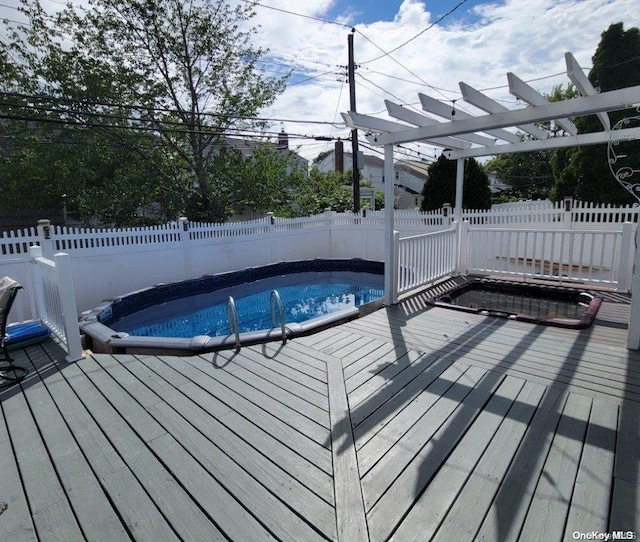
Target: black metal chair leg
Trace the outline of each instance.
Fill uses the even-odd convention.
[[[22,287],[19,283],[8,277],[4,277],[0,282],[0,336],[1,346],[4,358],[0,360],[0,388],[17,383],[25,377],[28,372],[27,368],[15,365],[13,358],[9,355],[6,331],[9,312],[18,292]]]

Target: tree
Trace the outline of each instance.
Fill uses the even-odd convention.
[[[277,211],[280,216],[304,216],[321,213],[328,209],[340,212],[352,210],[353,206],[353,197],[350,183],[352,174],[350,169],[343,173],[332,171],[323,174],[317,167],[312,167],[308,176],[304,175],[299,176],[296,184],[291,186],[286,204],[280,206]]]
[[[484,165],[486,170],[496,175],[498,180],[510,187],[510,193],[520,199],[545,199],[549,197],[556,181],[555,176],[554,164],[560,164],[555,155],[563,151],[531,151],[520,153],[514,153],[499,155],[489,161]],[[550,94],[545,97],[551,102],[575,98],[578,94],[577,90],[572,84],[564,88],[559,84],[553,88]],[[548,123],[540,123],[539,127],[548,131],[551,138],[556,136],[559,130],[558,126]],[[529,140],[533,138],[528,135],[522,135],[523,140]]]
[[[261,108],[271,105],[284,87],[285,78],[268,77],[257,65],[267,51],[252,46],[250,40],[256,29],[249,26],[255,2],[238,3],[235,8],[226,0],[95,0],[86,8],[70,4],[54,15],[46,14],[38,1],[22,0],[21,10],[29,20],[29,26],[11,28],[9,45],[2,44],[2,90],[11,92],[11,107],[4,107],[5,116],[16,122],[26,118],[59,122],[48,126],[100,130],[103,141],[121,145],[125,142],[143,162],[152,162],[156,180],[164,190],[180,196],[186,212],[194,219],[220,220],[226,212],[219,203],[221,196],[226,196],[229,186],[220,172],[222,157],[216,152],[227,135],[242,130],[260,130],[265,123],[254,119]],[[129,135],[132,129],[154,137],[135,138]]]
[[[554,168],[557,180],[553,192],[553,198],[558,200],[565,196],[570,195],[584,201],[618,204],[628,204],[637,201],[613,177],[608,165],[607,144],[572,149],[558,154],[558,162]],[[640,32],[636,27],[624,32],[623,23],[617,23],[610,26],[601,36],[601,40],[592,59],[593,65],[588,76],[592,84],[603,91],[608,91],[640,85]],[[580,133],[589,133],[603,129],[596,115],[574,119]],[[630,113],[612,111],[609,115],[612,126]],[[640,163],[640,151],[636,150],[627,159],[636,164]]]
[[[428,167],[428,177],[422,191],[423,200],[421,206],[421,211],[428,211],[441,208],[444,203],[454,204],[456,193],[456,181],[457,161],[447,159],[443,154]],[[487,209],[491,207],[491,194],[487,175],[474,158],[465,159],[463,183],[463,207],[470,209]]]
[[[554,181],[550,160],[547,152],[539,151],[504,154],[497,156],[485,164],[486,170],[496,175],[497,179],[509,187],[512,194],[520,199],[543,199],[547,198]]]

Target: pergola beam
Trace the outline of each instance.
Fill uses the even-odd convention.
[[[510,71],[507,75],[510,93],[532,106],[543,106],[549,104],[549,101],[530,86],[512,73]],[[555,118],[554,121],[565,129],[566,132],[571,135],[576,135],[578,132],[577,128],[573,122],[566,118]]]
[[[419,97],[424,110],[451,121],[455,117],[455,122],[462,120],[476,118],[466,113],[458,110],[455,115],[450,114],[454,111],[454,105],[450,107],[439,101],[425,94],[419,93]],[[515,143],[521,141],[518,135],[503,129],[490,130],[482,130],[486,133],[494,137],[511,143]]]
[[[342,114],[343,118],[349,127],[378,132],[397,133],[410,128],[406,125],[387,120],[352,112]],[[430,138],[426,142],[439,146],[458,149],[467,149],[471,147],[471,143],[466,141],[445,136],[446,137],[438,137]],[[369,135],[368,139],[373,142]]]
[[[579,146],[586,146],[598,144],[608,143],[612,132],[597,132],[595,133],[579,134],[575,136],[567,136],[555,138],[551,138],[543,142],[539,141],[523,141],[519,143],[511,144],[497,145],[491,148],[473,148],[466,150],[446,150],[442,153],[449,159],[489,156],[521,152],[527,152],[540,151]],[[636,128],[629,128],[615,131],[616,140],[621,141],[640,140],[640,131]]]
[[[636,86],[602,93],[597,95],[550,103],[546,105],[533,107],[512,111],[484,115],[431,126],[411,128],[399,132],[387,133],[382,132],[372,138],[372,143],[379,145],[418,142],[440,137],[455,136],[462,134],[477,132],[486,132],[490,130],[523,124],[548,121],[559,118],[592,114],[607,111],[628,109],[640,103],[640,86]],[[351,117],[353,113],[349,112],[343,115],[345,119]],[[357,125],[357,121],[352,124]]]
[[[432,126],[440,123],[436,120],[406,108],[389,100],[385,100],[385,105],[390,116],[407,123],[418,127],[423,126]],[[496,140],[488,137],[476,134],[461,134],[459,138],[466,141],[480,145],[487,146],[495,145]]]

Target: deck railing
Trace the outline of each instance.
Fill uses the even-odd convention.
[[[401,238],[399,232],[394,232],[394,245],[397,249],[397,255],[394,259],[398,263],[394,266],[397,270],[397,291],[392,300],[397,302],[397,297],[416,288],[431,284],[435,281],[452,274],[456,269],[457,262],[456,243],[456,235],[457,229],[455,226],[449,229],[441,231]]]
[[[67,352],[66,359],[69,363],[83,358],[80,336],[77,311],[69,258],[68,254],[60,253],[56,254],[53,261],[43,257],[41,248],[37,245],[30,248],[33,265],[33,286],[35,293],[36,308],[38,317],[66,348]]]
[[[594,283],[616,287],[620,290],[629,290],[631,283],[632,249],[633,227],[632,223],[625,223],[620,229],[613,231],[589,230],[551,230],[472,227],[467,227],[465,256],[466,273],[519,276],[525,279],[530,278],[554,279],[559,282],[572,282]]]

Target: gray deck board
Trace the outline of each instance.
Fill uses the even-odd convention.
[[[509,468],[500,481],[500,486],[479,530],[474,539],[485,541],[506,540],[517,540],[528,510],[536,486],[542,471],[543,465],[552,443],[554,433],[567,399],[568,394],[550,390],[543,397],[524,437],[512,458]]]
[[[415,420],[422,410],[426,411],[435,400],[439,397],[461,377],[468,368],[460,364],[445,363],[441,360],[427,368],[400,391],[390,396],[386,394],[378,394],[370,398],[367,402],[352,410],[352,418],[353,430],[358,449],[362,447],[381,431],[392,431],[399,435],[403,426],[412,422],[402,421],[404,417],[409,416],[410,420]],[[382,437],[393,439],[392,433]],[[410,405],[411,409],[405,410]],[[389,429],[384,428],[389,425]]]
[[[308,400],[327,411],[328,409],[326,369],[317,371],[317,375],[312,376],[303,372],[305,366],[295,359],[280,354],[277,363],[261,356],[248,357],[243,355],[234,356],[234,363],[265,378],[282,387],[291,388],[290,382],[296,384],[295,390]]]
[[[242,437],[242,425],[235,423],[225,424],[230,422],[225,415],[220,421],[203,408],[207,405],[197,403],[194,397],[186,397],[175,389],[167,389],[160,378],[152,374],[133,357],[124,361],[124,365],[166,400],[151,408],[150,413],[181,442],[191,440],[199,443],[189,447],[190,453],[205,457],[207,462],[214,459],[218,469],[226,476],[227,471],[242,480],[250,476],[263,486],[290,508],[298,511],[301,516],[312,518],[331,532],[333,513],[333,495],[329,490],[331,479],[325,476],[318,480],[308,474],[316,472],[310,464],[265,434],[254,440],[254,446],[247,446]],[[253,436],[261,431],[255,427],[250,432]],[[281,466],[274,458],[281,460],[286,459]]]
[[[336,359],[327,363],[330,382],[329,391],[331,395],[332,449],[335,483],[336,511],[336,523],[340,540],[359,542],[368,540],[368,530],[362,492],[360,485],[360,475],[349,414],[349,405],[340,360]]]
[[[332,472],[330,456],[325,449],[297,435],[285,424],[279,423],[275,417],[239,397],[223,386],[216,387],[214,395],[204,388],[189,380],[177,388],[181,394],[195,402],[197,406],[214,418],[221,421],[226,427],[231,427],[238,431],[249,444],[257,448],[264,447],[271,456],[281,458],[284,468],[305,473],[310,478],[305,483],[313,488],[326,485]],[[152,356],[138,357],[144,365],[170,382],[176,372],[181,373],[176,368]],[[186,374],[191,372],[190,367],[182,367]],[[178,396],[176,401],[185,401]],[[235,410],[228,405],[236,405]]]
[[[485,516],[489,510],[502,480],[544,393],[544,386],[527,382],[518,396],[515,403],[494,435],[489,445],[439,524],[437,517],[428,524],[424,534],[438,541],[457,540],[473,540]],[[421,525],[421,512],[431,506],[433,499],[439,499],[436,494],[429,500],[421,498],[396,534],[395,540],[420,540],[414,535],[417,525]]]
[[[640,524],[640,354],[625,349],[630,297],[609,292],[593,327],[582,331],[551,328],[431,307],[422,294],[324,331],[291,340],[196,356],[93,354],[67,365],[62,349],[50,341],[16,351],[17,362],[30,366],[31,374],[19,385],[0,390],[0,499],[9,505],[0,515],[0,540],[122,540],[333,541],[520,541],[573,539],[573,532],[637,532]]]
[[[33,521],[39,540],[63,540],[76,541],[85,540],[64,488],[59,478],[47,449],[46,443],[40,434],[38,424],[31,411],[24,395],[15,393],[10,401],[3,401],[3,407],[12,446]]]
[[[473,425],[458,444],[445,464],[434,476],[432,480],[414,503],[407,503],[406,508],[411,510],[402,523],[402,530],[394,533],[394,537],[399,540],[407,540],[416,539],[413,532],[427,539],[432,538],[469,478],[476,469],[476,467],[515,401],[522,398],[522,391],[526,383],[519,379],[507,378],[491,399],[494,408],[483,410]]]
[[[612,505],[609,528],[616,531],[633,531],[638,532],[640,528],[640,497],[637,490],[640,485],[640,406],[636,403],[627,403],[620,406],[618,436],[617,440]]]
[[[212,367],[208,360],[208,356],[184,358],[184,361],[211,378],[227,386],[281,419],[285,419],[297,430],[318,443],[325,443],[328,426],[328,419],[327,412],[309,403],[291,391],[292,387],[286,389],[259,378],[253,372],[233,368],[233,370],[219,370]],[[248,355],[259,356],[259,353],[246,349]]]
[[[142,514],[146,518],[144,526],[152,529],[156,528],[155,522],[163,524],[159,516],[164,517],[174,533],[173,537],[202,540],[219,537],[219,531],[195,503],[191,497],[171,474],[170,470],[159,460],[149,447],[150,442],[166,434],[165,430],[151,418],[141,405],[132,400],[126,400],[126,392],[105,372],[92,357],[72,367],[70,383],[128,466],[150,496],[155,509],[150,502]],[[120,470],[105,477],[105,483],[115,492],[126,483]],[[84,381],[79,377],[83,374],[88,378]],[[158,536],[171,536],[166,532]]]
[[[611,499],[616,435],[618,415],[618,406],[598,400],[594,400],[590,415],[586,438],[572,497],[565,530],[565,539],[577,531],[584,532],[606,532],[608,528],[608,518]]]
[[[401,332],[390,333],[387,325],[369,320],[362,328],[361,332],[369,336],[378,338],[386,332],[391,341],[438,355],[451,354],[469,362],[509,373],[524,378],[532,377],[549,381],[563,382],[579,391],[597,392],[604,397],[614,394],[640,401],[640,382],[637,369],[623,358],[628,355],[633,360],[636,356],[620,350],[620,356],[611,356],[611,348],[606,349],[607,356],[601,352],[589,355],[589,341],[580,338],[573,329],[572,341],[564,341],[561,346],[552,341],[545,349],[541,350],[536,346],[546,341],[546,326],[530,326],[527,333],[512,332],[511,324],[506,328],[503,320],[495,318],[485,318],[483,322],[468,326],[460,334],[449,332],[451,336],[442,341],[443,347],[438,348],[425,338],[426,326],[413,325],[418,329],[410,334],[411,342],[406,342]],[[429,312],[415,317],[427,319]],[[403,333],[407,336],[407,326],[403,326]],[[442,318],[438,315],[437,321],[442,323]]]
[[[46,375],[45,381],[48,389],[60,412],[73,433],[77,443],[103,485],[115,512],[121,517],[128,531],[138,540],[156,540],[160,537],[173,537],[174,532],[161,514],[140,482],[126,464],[126,460],[117,451],[107,436],[96,423],[90,412],[70,385],[67,379],[73,379],[76,386],[88,385],[80,373],[72,371],[70,366],[65,375],[61,372],[56,371]]]
[[[43,382],[39,378],[35,378],[36,366],[31,365],[34,375],[33,382],[24,392],[30,410],[37,423],[41,436],[56,470],[80,528],[87,540],[98,541],[106,540],[118,541],[128,536],[117,514],[113,511],[110,503],[102,488],[94,470],[75,440],[74,434],[61,414]]]
[[[575,483],[592,402],[589,397],[573,394],[569,396],[537,486],[520,535],[524,540],[543,541],[559,539],[564,536],[565,522]]]
[[[176,365],[183,374],[189,373],[195,382],[206,382],[209,378],[212,385],[221,384],[233,395],[229,400],[230,404],[241,403],[251,410],[256,406],[262,413],[267,413],[281,421],[285,422],[298,432],[321,446],[328,446],[327,441],[328,429],[310,418],[292,408],[287,402],[288,394],[278,388],[275,398],[258,387],[258,382],[254,381],[256,386],[252,385],[241,378],[236,378],[233,372],[229,372],[215,368],[208,361],[206,356],[192,358],[181,358],[184,363]],[[330,452],[327,450],[327,458]]]
[[[370,531],[374,539],[383,540],[392,534],[394,527],[400,522],[408,507],[424,489],[453,449],[476,421],[481,411],[481,406],[486,403],[503,382],[504,376],[493,373],[485,375],[471,391],[456,405],[443,404],[439,409],[440,400],[429,412],[430,418],[426,424],[418,423],[412,429],[399,443],[399,453],[395,454],[394,465],[387,461],[388,454],[370,471],[369,484],[367,478],[363,478],[363,487],[367,504],[371,503],[368,514]],[[396,476],[389,488],[384,487],[389,480],[387,473]],[[452,393],[450,402],[456,402]],[[398,470],[398,463],[405,468]],[[415,452],[409,459],[409,451]],[[379,471],[376,476],[374,470]]]
[[[0,493],[0,500],[8,507],[1,517],[2,536],[7,539],[13,538],[23,540],[37,540],[35,529],[22,483],[7,424],[8,418],[12,411],[7,412],[0,402],[0,412],[3,416],[0,420],[0,471],[2,478],[2,489]],[[24,367],[26,356],[22,353],[16,356],[16,362]],[[18,393],[14,387],[14,390],[3,392],[7,395]],[[4,402],[10,402],[6,398]]]

